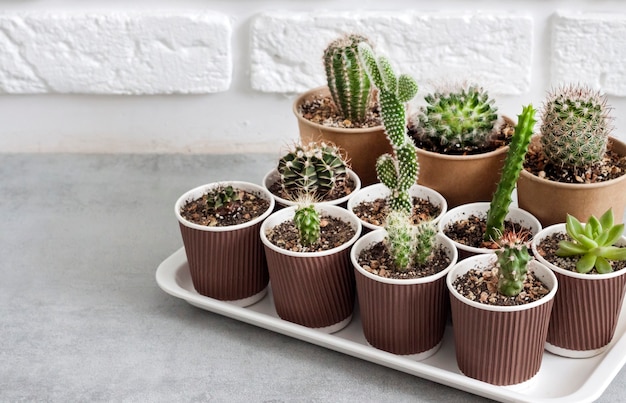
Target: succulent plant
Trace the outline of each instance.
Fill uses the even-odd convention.
[[[340,182],[345,180],[347,175],[347,167],[340,149],[335,146],[322,142],[320,143],[311,143],[307,145],[297,145],[279,160],[278,169],[283,190],[287,193],[296,196],[302,193],[312,194],[320,198],[333,190]]]
[[[411,127],[419,140],[447,147],[445,149],[462,151],[471,148],[485,147],[490,143],[494,135],[498,118],[497,109],[492,98],[490,98],[487,91],[476,85],[457,85],[454,89],[434,92],[425,96],[426,105],[421,107],[411,118]]]
[[[404,211],[391,211],[386,221],[385,227],[387,234],[384,241],[388,251],[393,260],[396,267],[399,271],[406,271],[416,264],[424,264],[431,255],[435,237],[437,232],[435,225],[430,222],[422,222],[416,225],[412,224],[409,214]]]
[[[527,271],[527,266],[531,258],[529,253],[525,234],[518,234],[514,232],[506,232],[500,240],[500,248],[495,253],[497,257],[498,267],[498,291],[502,294],[508,296],[517,296],[523,289]]]
[[[416,95],[418,87],[414,79],[404,74],[396,76],[387,58],[381,56],[377,59],[368,43],[360,43],[358,47],[360,59],[372,82],[378,90],[378,96],[384,129],[394,151],[394,155],[386,154],[379,157],[376,164],[376,169],[379,180],[391,190],[390,204],[391,210],[402,210],[410,214],[412,204],[408,192],[410,187],[417,182],[419,167],[413,141],[407,134],[406,125],[406,103]]]
[[[613,270],[609,260],[626,260],[626,249],[614,246],[623,234],[624,224],[614,224],[614,219],[612,209],[608,209],[599,219],[592,215],[584,225],[574,217],[568,214],[566,221],[566,231],[572,240],[562,240],[556,253],[560,257],[580,256],[575,269],[581,273],[588,273],[595,267],[596,271],[601,274],[613,272]]]
[[[297,207],[294,217],[294,223],[299,232],[301,245],[306,247],[310,246],[318,241],[320,236],[320,217],[313,204],[302,204]]]
[[[356,123],[361,123],[366,120],[368,107],[370,103],[371,85],[369,78],[361,65],[358,55],[358,44],[363,42],[369,43],[368,39],[360,35],[352,34],[340,37],[329,44],[324,52],[323,58],[328,87],[335,106],[342,117]]]
[[[229,186],[219,186],[205,195],[206,200],[206,204],[209,209],[214,211],[218,214],[223,215],[234,211],[238,208],[238,203],[241,199],[240,195],[232,186],[228,185]]]
[[[612,129],[612,119],[609,115],[610,109],[607,105],[606,97],[584,85],[569,85],[553,90],[547,97],[543,106],[540,129],[541,133],[541,142],[544,154],[552,164],[559,166],[576,167],[583,168],[601,161],[606,151],[609,135]]]
[[[496,241],[504,230],[504,222],[512,200],[511,196],[514,189],[521,170],[523,169],[523,164],[533,133],[533,129],[536,122],[534,118],[535,110],[531,104],[523,108],[522,112],[518,117],[518,121],[504,164],[500,180],[491,201],[490,207],[487,215],[486,230],[484,236],[484,241]]]

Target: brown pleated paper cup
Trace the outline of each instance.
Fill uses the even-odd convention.
[[[269,277],[263,246],[258,236],[261,223],[274,209],[274,200],[269,192],[260,186],[250,183],[232,181],[205,185],[191,190],[180,197],[175,206],[175,213],[178,220],[192,280],[195,289],[199,294],[222,301],[228,301],[240,306],[248,306],[262,299],[267,292]],[[185,203],[200,197],[218,186],[228,185],[256,194],[271,203],[268,210],[260,216],[246,223],[225,227],[208,227],[189,222],[182,217],[180,212]]]
[[[539,300],[525,305],[504,307],[484,304],[467,299],[456,291],[452,285],[455,280],[473,268],[483,270],[492,267],[498,258],[493,254],[473,256],[461,261],[449,272],[447,279],[447,284],[450,295],[457,364],[461,372],[469,377],[500,386],[521,384],[533,378],[540,370],[552,307],[557,289],[557,280],[553,273],[546,266],[535,260],[530,262],[529,267],[544,283],[551,290],[549,294]]]
[[[355,284],[354,275],[349,259],[350,248],[361,234],[361,224],[354,214],[340,207],[328,205],[317,205],[316,208],[321,216],[328,215],[340,218],[350,224],[357,231],[350,241],[338,247],[321,252],[294,252],[285,250],[271,243],[266,236],[267,231],[283,222],[293,219],[296,207],[289,207],[273,213],[261,226],[261,239],[265,248],[271,285],[276,311],[281,319],[329,333],[335,332],[346,326],[351,320],[355,302]]]
[[[449,267],[439,273],[427,277],[407,280],[383,278],[367,271],[358,263],[358,256],[365,249],[382,241],[386,235],[385,229],[379,229],[369,233],[358,240],[351,252],[351,258],[356,274],[357,292],[364,335],[369,344],[381,350],[400,355],[408,355],[417,360],[424,359],[436,353],[441,345],[446,325],[449,302],[445,281],[447,273],[457,260],[457,251],[452,242],[441,235],[437,235],[437,244],[442,245],[447,249],[451,262]]]

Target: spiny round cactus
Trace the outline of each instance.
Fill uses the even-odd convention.
[[[341,151],[338,147],[323,142],[321,143],[311,143],[305,146],[297,145],[279,160],[278,169],[283,190],[288,194],[296,196],[301,193],[307,193],[322,197],[333,190],[339,182],[345,180],[347,173],[347,167],[342,155]]]
[[[411,127],[420,141],[427,141],[437,145],[441,145],[451,150],[464,150],[468,148],[484,147],[488,145],[493,137],[498,119],[497,108],[494,104],[494,100],[490,98],[487,91],[477,85],[462,85],[452,90],[435,92],[425,96],[426,106],[422,106],[414,115],[411,120]]]
[[[320,236],[320,217],[313,204],[306,205],[302,205],[297,208],[294,217],[294,223],[299,232],[301,245],[307,247],[317,242]]]
[[[324,52],[323,58],[328,87],[337,110],[342,117],[356,123],[363,123],[367,117],[367,110],[370,103],[371,83],[358,58],[358,44],[362,42],[369,43],[368,39],[360,35],[351,34],[339,38],[330,43]]]
[[[542,109],[541,141],[544,154],[553,165],[564,167],[576,167],[583,168],[601,161],[606,151],[608,138],[612,128],[611,123],[612,119],[609,115],[610,109],[607,105],[606,97],[586,86],[576,85],[569,85],[553,90],[547,97]]]
[[[500,240],[501,248],[495,252],[498,260],[498,289],[501,294],[509,296],[517,296],[522,290],[527,271],[527,266],[531,258],[526,243],[526,238],[525,234],[518,234],[514,232],[509,232],[504,234]]]

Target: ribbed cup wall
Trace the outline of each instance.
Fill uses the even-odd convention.
[[[263,246],[259,236],[261,222],[250,226],[231,231],[222,231],[216,232],[199,230],[187,227],[179,223],[194,288],[199,294],[220,300],[231,301],[250,297],[260,292],[268,285],[269,277]]]
[[[369,278],[357,271],[356,278],[363,331],[367,340],[372,346],[385,351],[400,355],[418,354],[431,349],[441,342],[445,331],[449,300],[445,282],[445,276],[434,281],[425,283],[401,285],[384,283]]]
[[[578,351],[592,350],[601,348],[608,344],[613,338],[623,299],[626,280],[626,273],[619,276],[600,280],[582,279],[568,276],[555,271],[559,284],[559,289],[556,295],[547,340],[552,345],[566,349]]]
[[[266,247],[266,253],[276,311],[281,318],[288,321],[312,328],[323,328],[339,323],[352,315],[355,301],[355,284],[354,275],[349,260],[349,247],[335,254],[323,256],[296,257],[283,254]]]
[[[513,385],[529,380],[540,370],[551,311],[554,300],[552,299],[541,305],[530,309],[504,312],[482,310],[464,303],[451,295],[451,303],[457,362],[460,369],[466,376],[496,385]]]

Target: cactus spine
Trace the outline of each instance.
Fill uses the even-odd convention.
[[[325,143],[311,143],[305,146],[297,145],[279,160],[278,171],[280,175],[282,188],[289,194],[296,195],[302,192],[312,194],[320,198],[332,191],[339,182],[345,180],[347,175],[346,166],[339,148]]]
[[[387,218],[385,227],[387,234],[385,241],[387,249],[394,262],[396,268],[400,271],[406,271],[416,264],[424,264],[431,255],[437,230],[431,222],[423,222],[417,225],[413,225],[410,219],[410,215],[403,211],[391,211]]]
[[[380,104],[382,119],[386,134],[392,146],[395,155],[385,154],[379,157],[376,164],[376,169],[379,180],[391,190],[390,206],[392,210],[400,210],[410,213],[412,209],[412,204],[408,192],[409,188],[417,181],[419,168],[414,144],[406,132],[406,103],[416,95],[418,87],[414,79],[406,75],[396,76],[388,60],[383,57],[376,58],[370,46],[366,43],[360,43],[358,47],[360,60],[372,82],[378,89],[378,99]]]
[[[435,144],[444,146],[450,150],[464,151],[469,148],[483,147],[489,144],[494,133],[494,128],[498,118],[497,108],[494,104],[494,100],[489,98],[487,91],[477,85],[463,85],[450,91],[435,92],[424,96],[428,105],[421,107],[411,120],[412,127],[419,139],[423,141],[429,141]]]
[[[358,56],[358,44],[362,42],[369,43],[366,37],[352,34],[337,39],[329,44],[325,50],[323,57],[327,82],[333,101],[340,115],[346,119],[356,123],[360,123],[366,120],[368,107],[370,102],[371,83],[360,63]]]
[[[313,204],[304,204],[297,207],[294,217],[294,223],[299,232],[301,245],[306,247],[310,246],[318,241],[320,236],[320,217]]]
[[[498,289],[501,294],[508,296],[517,296],[523,289],[523,285],[527,272],[527,266],[531,258],[524,237],[512,232],[504,235],[501,241],[501,248],[495,252],[498,260]]]
[[[550,162],[557,166],[562,166],[583,168],[601,161],[606,151],[608,138],[612,128],[611,123],[612,119],[609,115],[610,109],[607,105],[606,96],[585,86],[570,85],[566,87],[564,86],[551,92],[543,105],[541,131],[541,141],[544,153]]]
[[[518,123],[510,143],[510,147],[505,160],[499,183],[491,201],[490,207],[487,215],[486,230],[484,237],[484,241],[495,241],[500,237],[504,230],[504,222],[512,200],[511,196],[520,173],[523,168],[523,164],[533,133],[533,129],[536,122],[534,118],[535,110],[531,105],[523,107],[522,113],[518,117]]]

